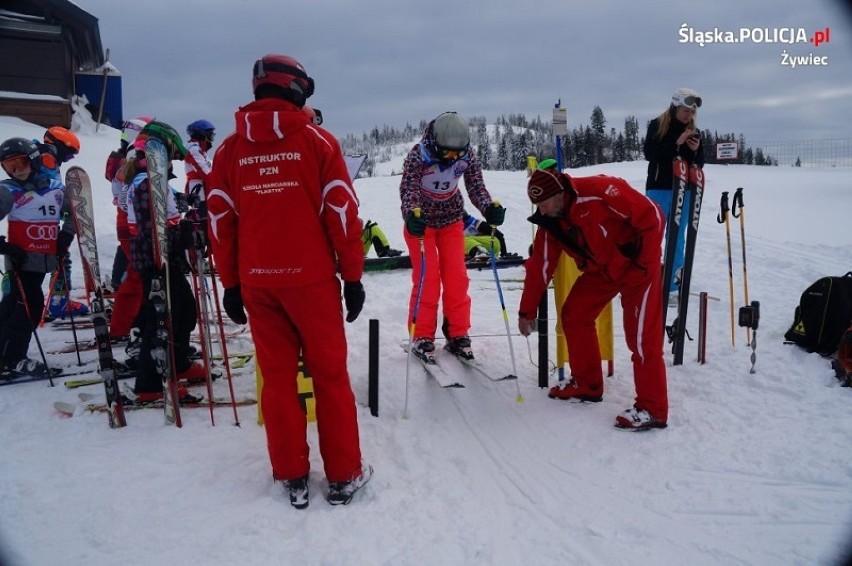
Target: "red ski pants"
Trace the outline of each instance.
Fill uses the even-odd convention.
[[[620,281],[612,282],[600,273],[592,272],[583,273],[574,284],[561,310],[562,324],[566,339],[572,378],[582,387],[599,386],[602,393],[604,385],[600,351],[595,320],[607,304],[620,292],[623,312],[623,321],[626,343],[631,352],[636,393],[635,406],[648,411],[656,418],[666,422],[668,414],[667,383],[663,349],[663,327],[661,297],[661,275],[659,269],[651,269],[649,274],[632,267]]]
[[[130,242],[129,238],[119,238],[119,245],[127,258],[126,277],[119,287],[114,299],[112,316],[110,323],[110,336],[125,336],[129,335],[132,324],[140,309],[143,299],[143,286],[141,277],[129,261],[130,255]]]
[[[302,353],[306,369],[313,379],[318,440],[328,482],[349,481],[361,471],[361,457],[356,407],[347,369],[347,346],[343,323],[340,282],[335,278],[305,287],[289,288],[262,288],[242,286],[242,296],[249,316],[257,357],[264,379],[261,402],[273,475],[275,480],[292,480],[306,475],[310,470],[306,415],[299,401],[297,380],[299,354]]]
[[[443,315],[449,322],[448,333],[451,338],[467,335],[471,325],[470,320],[471,300],[468,295],[469,279],[465,263],[463,223],[459,221],[446,227],[437,229],[427,228],[423,240],[425,252],[425,275],[417,317],[414,338],[424,337],[434,339],[437,326],[438,303],[443,291]],[[413,286],[410,298],[408,322],[410,326],[416,302],[421,271],[421,255],[419,239],[404,229],[404,236],[412,263],[412,278]]]

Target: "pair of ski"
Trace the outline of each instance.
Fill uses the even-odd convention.
[[[77,414],[78,410],[91,413],[100,412],[110,412],[107,404],[96,400],[97,396],[87,393],[78,393],[79,403],[73,403],[60,401],[54,402],[54,410],[66,416],[71,417]],[[123,405],[123,410],[130,410],[153,409],[164,410],[164,401],[142,402],[135,399],[132,403]],[[188,403],[181,403],[181,408],[208,408],[211,404],[206,398],[196,402]],[[229,398],[213,398],[212,406],[229,406],[233,404]],[[236,406],[242,406],[253,405],[257,403],[256,399],[250,398],[236,399]]]
[[[59,379],[65,377],[90,374],[98,371],[98,367],[93,366],[90,361],[80,366],[72,365],[60,368],[52,367],[50,375],[37,375],[19,374],[15,372],[6,372],[0,373],[0,386],[34,382],[47,380],[53,378]],[[102,378],[93,379],[93,383],[102,383]]]
[[[247,364],[253,357],[254,354],[234,354],[229,356],[231,370],[247,368],[254,370]],[[64,384],[66,388],[72,389],[96,384],[102,381],[98,378],[91,378],[89,379],[84,379],[66,380]],[[129,372],[117,371],[117,379],[136,378],[136,372]],[[86,372],[79,373],[87,373],[92,371],[91,369]]]
[[[465,384],[449,371],[434,357],[430,362],[418,356],[412,354],[415,359],[420,363],[426,373],[431,377],[439,384],[441,388],[466,388]],[[490,374],[480,367],[474,359],[467,359],[457,355],[450,353],[450,356],[458,361],[463,367],[467,373],[476,373],[490,381],[497,382],[517,379],[516,375],[508,374],[500,377],[496,377]],[[402,344],[403,349],[408,352],[408,343],[407,341]],[[448,353],[450,351],[445,348]]]
[[[663,318],[665,322],[669,301],[669,283],[672,278],[677,242],[681,224],[685,218],[689,222],[687,226],[685,246],[685,256],[678,289],[678,297],[677,314],[671,326],[664,328],[673,346],[673,365],[683,365],[684,346],[687,335],[686,328],[691,280],[704,188],[704,179],[703,170],[695,165],[690,165],[678,155],[673,161],[673,180],[672,201],[667,225],[664,268],[662,281],[663,305]],[[690,198],[690,210],[684,211],[684,205],[687,194]]]

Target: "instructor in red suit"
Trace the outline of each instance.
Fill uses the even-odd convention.
[[[227,137],[216,152],[207,193],[209,232],[224,292],[223,304],[229,317],[239,324],[250,320],[257,358],[264,375],[262,405],[273,479],[282,482],[294,508],[307,507],[310,466],[306,417],[298,399],[297,376],[300,351],[313,378],[319,446],[329,486],[327,498],[331,504],[347,504],[356,490],[366,483],[373,469],[362,465],[356,407],[347,368],[347,344],[343,324],[340,275],[349,323],[357,319],[366,297],[360,281],[363,269],[362,223],[358,216],[358,202],[338,141],[327,131],[314,123],[302,109],[315,84],[298,61],[286,55],[266,55],[255,63],[253,71],[254,101],[236,110],[236,132]]]
[[[551,279],[563,251],[575,260],[582,273],[573,286],[562,308],[561,317],[568,348],[571,379],[552,388],[549,397],[568,401],[601,402],[604,390],[603,374],[595,321],[603,309],[617,294],[621,295],[625,338],[632,355],[636,396],[634,405],[616,417],[616,427],[633,430],[667,427],[668,414],[666,373],[663,355],[663,328],[661,298],[661,246],[665,223],[659,207],[620,178],[606,176],[574,177],[550,169],[535,171],[528,181],[528,197],[539,208],[529,221],[538,226],[531,257],[526,264],[526,274],[519,312],[519,331],[526,336],[533,330],[539,302]]]

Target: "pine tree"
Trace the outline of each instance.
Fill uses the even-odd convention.
[[[625,118],[624,133],[624,140],[625,158],[627,161],[631,161],[639,159],[641,148],[639,140],[639,124],[637,119],[632,115]]]
[[[591,121],[592,146],[593,164],[605,163],[604,153],[606,137],[605,131],[606,121],[602,110],[599,106],[595,106],[592,112],[590,121]]]

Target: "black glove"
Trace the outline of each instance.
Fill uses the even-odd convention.
[[[223,305],[227,314],[232,321],[238,324],[247,324],[247,317],[244,309],[244,305],[242,300],[240,286],[237,286],[225,289],[223,296]]]
[[[622,255],[628,259],[632,260],[636,260],[639,256],[642,249],[642,236],[637,236],[627,242],[618,246],[618,248]]]
[[[356,320],[362,309],[365,299],[365,292],[362,283],[359,281],[355,282],[344,282],[343,293],[346,308],[347,312],[346,321],[350,323]]]
[[[426,227],[426,223],[422,216],[418,216],[413,212],[411,212],[406,219],[405,224],[409,233],[416,237],[422,237],[425,233]]]
[[[56,252],[56,256],[59,261],[64,261],[74,237],[73,233],[62,231],[60,231],[57,238]]]
[[[0,236],[0,255],[4,255],[8,256],[15,271],[20,271],[21,267],[26,263],[27,257],[27,252],[15,244],[8,243],[5,236]]]
[[[499,226],[503,224],[505,217],[506,209],[498,203],[494,202],[484,210],[485,221],[492,226]]]

